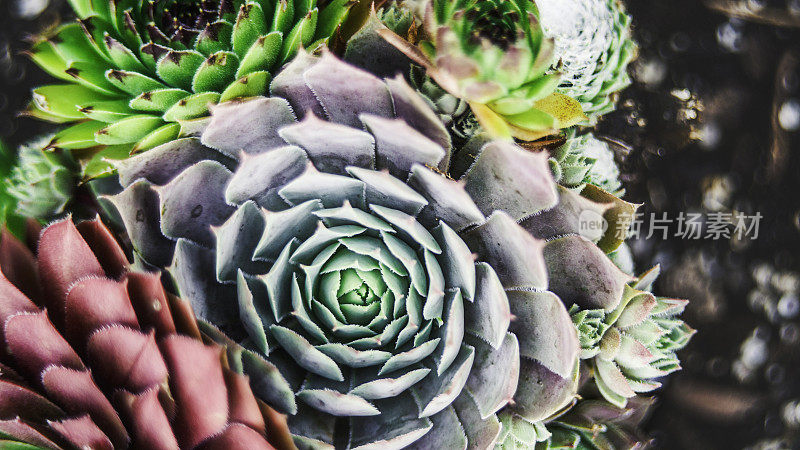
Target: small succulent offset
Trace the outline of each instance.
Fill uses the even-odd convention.
[[[654,296],[649,290],[660,269],[655,267],[640,277],[631,286],[626,285],[624,294],[618,304],[610,304],[603,308],[582,309],[587,304],[575,305],[569,310],[578,329],[581,346],[581,358],[587,360],[592,369],[597,387],[605,399],[616,406],[625,407],[627,401],[638,393],[651,391],[661,386],[656,379],[680,369],[680,364],[676,352],[686,346],[695,331],[677,317],[685,308],[688,301]]]
[[[425,68],[429,76],[447,92],[468,102],[481,127],[492,136],[532,141],[585,121],[585,117],[577,100],[555,91],[561,82],[561,73],[549,71],[553,64],[553,41],[545,36],[537,15],[536,4],[530,0],[430,0],[402,2],[399,7],[415,10],[421,23],[418,36],[401,36],[389,29],[379,30],[382,35],[415,62]]]
[[[52,220],[65,213],[68,203],[72,200],[73,192],[77,180],[75,163],[69,154],[59,151],[47,151],[41,150],[51,138],[44,138],[20,147],[18,151],[18,160],[6,179],[8,194],[14,198],[17,212],[21,216],[34,218],[45,221]]]
[[[261,355],[244,366],[251,378],[264,378],[262,371],[284,380],[283,389],[258,391],[271,406],[290,415],[289,424],[298,445],[325,448],[493,448],[508,422],[524,420],[539,427],[574,402],[578,380],[578,335],[564,305],[584,300],[602,304],[620,299],[627,280],[596,244],[578,235],[574,206],[607,209],[554,184],[545,154],[528,152],[507,141],[489,141],[468,158],[451,158],[450,136],[436,114],[401,77],[383,80],[325,54],[320,58],[302,53],[272,80],[271,97],[235,101],[216,106],[201,135],[172,142],[116,164],[124,191],[107,199],[118,211],[135,249],[144,263],[167,269],[182,296],[192,302],[206,332],[225,342],[235,341]]]
[[[266,94],[272,72],[292,58],[299,48],[313,49],[324,45],[345,18],[351,3],[347,0],[112,0],[69,0],[79,20],[61,26],[37,42],[30,51],[31,58],[46,71],[65,83],[36,88],[29,112],[32,116],[59,123],[76,123],[54,136],[51,147],[83,150],[81,154],[95,155],[96,159],[123,158],[131,151],[142,151],[177,138],[181,132],[180,121],[207,115],[208,105],[235,98]],[[98,176],[108,167],[93,167],[87,177]]]
[[[144,448],[163,449],[273,449],[264,434],[268,427],[273,445],[282,446],[290,440],[279,420],[273,420],[249,389],[247,377],[228,369],[221,346],[203,344],[188,304],[165,293],[158,274],[128,272],[128,261],[109,231],[97,220],[74,225],[68,218],[43,229],[36,254],[5,232],[0,245],[0,358],[0,447],[27,449],[64,449],[81,448],[104,449]]]
[[[591,132],[578,136],[573,128],[566,133],[566,142],[551,152],[550,164],[556,182],[580,193],[587,184],[592,184],[618,197],[624,196],[624,190],[619,178],[621,175],[614,159],[614,153],[606,142],[596,137]]]
[[[636,57],[637,47],[631,32],[631,19],[620,0],[536,0],[540,20],[546,36],[555,41],[555,58],[558,62],[557,69],[563,76],[556,91],[578,100],[592,123],[596,122],[597,118],[615,109],[617,93],[631,83],[627,70],[628,64]]]

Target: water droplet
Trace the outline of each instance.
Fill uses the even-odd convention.
[[[779,314],[784,318],[789,319],[796,317],[800,309],[800,301],[796,295],[790,294],[785,294],[779,301],[777,305],[777,309]]]
[[[800,129],[800,102],[794,99],[790,99],[783,103],[778,113],[778,121],[783,129],[789,131],[795,131]]]
[[[191,218],[197,218],[202,214],[203,210],[203,206],[202,205],[198,205],[194,207],[191,212]]]
[[[135,220],[138,222],[144,222],[145,218],[144,212],[142,209],[138,209],[136,213]]]

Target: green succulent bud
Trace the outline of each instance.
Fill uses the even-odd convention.
[[[624,190],[619,179],[619,170],[614,160],[614,153],[606,142],[595,137],[592,133],[576,136],[575,130],[571,129],[567,134],[566,142],[552,152],[550,162],[554,177],[559,184],[568,188],[581,192],[587,184],[592,184],[618,197],[624,196]]]
[[[536,0],[544,33],[555,41],[555,58],[560,62],[556,68],[564,75],[557,91],[576,99],[592,122],[615,108],[617,92],[629,85],[631,81],[627,73],[627,66],[636,57],[637,47],[631,36],[631,19],[620,0]]]
[[[255,0],[70,0],[79,20],[62,25],[37,42],[29,53],[34,62],[64,83],[36,88],[29,113],[33,116],[59,123],[77,123],[54,136],[51,146],[67,149],[88,149],[97,147],[99,151],[88,152],[98,161],[124,158],[132,151],[142,151],[177,138],[181,133],[181,121],[208,115],[209,105],[235,98],[263,95],[267,92],[271,74],[294,56],[300,47],[311,50],[325,44],[345,18],[352,3],[347,0],[285,0],[277,1]],[[84,176],[93,177],[110,170],[110,165],[94,164]]]
[[[553,61],[553,40],[546,38],[537,16],[536,4],[529,0],[462,0],[456,1],[432,0],[422,4],[415,2],[403,2],[424,18],[422,34],[416,42],[413,36],[405,38],[388,30],[382,30],[382,35],[414,61],[426,68],[428,74],[447,92],[468,102],[483,129],[494,137],[515,138],[527,141],[535,140],[586,120],[579,103],[566,95],[555,91],[561,80],[560,73],[550,71]]]
[[[577,328],[581,347],[581,358],[588,361],[594,372],[594,379],[600,392],[607,401],[621,408],[625,407],[627,400],[640,392],[649,392],[661,386],[655,379],[681,369],[676,352],[686,346],[695,331],[677,317],[685,308],[688,301],[655,296],[647,290],[658,275],[659,268],[655,267],[630,284],[625,286],[621,300],[615,307],[608,309],[583,309],[578,305],[571,306],[570,313]]]
[[[16,212],[22,216],[34,218],[43,221],[50,221],[64,213],[67,205],[71,199],[76,180],[74,172],[74,164],[69,156],[61,153],[42,150],[42,145],[49,137],[23,146],[19,149],[18,160],[7,180],[7,191],[15,200]]]

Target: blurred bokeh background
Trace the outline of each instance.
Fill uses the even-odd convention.
[[[800,0],[628,0],[641,55],[631,69],[635,84],[622,94],[619,110],[600,121],[599,134],[611,142],[622,169],[628,200],[646,204],[641,212],[676,219],[680,213],[761,213],[758,239],[640,239],[631,243],[640,271],[661,263],[662,271],[657,293],[693,300],[683,318],[700,331],[682,354],[684,370],[670,377],[659,394],[659,405],[647,426],[657,447],[668,449],[800,449]],[[0,0],[0,140],[13,147],[48,131],[42,123],[17,115],[29,101],[30,89],[48,79],[23,56],[30,34],[54,24],[68,9],[62,0]],[[669,235],[678,232],[674,223]]]

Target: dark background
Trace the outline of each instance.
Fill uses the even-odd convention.
[[[674,220],[680,212],[740,212],[763,215],[757,240],[690,240],[681,238],[638,240],[632,244],[640,272],[659,262],[663,273],[656,286],[659,294],[693,300],[683,317],[700,331],[681,355],[684,370],[668,378],[660,393],[658,407],[647,425],[657,447],[671,449],[800,449],[800,170],[800,0],[701,1],[697,0],[627,0],[640,47],[640,59],[633,65],[634,85],[622,94],[619,110],[600,121],[599,134],[613,141],[630,201],[645,203],[643,213],[665,213]],[[53,0],[39,15],[32,6],[47,0],[0,0],[0,139],[14,147],[48,130],[43,124],[17,115],[29,102],[31,88],[49,79],[22,55],[27,35],[59,21],[58,11],[65,11],[64,0]],[[19,1],[33,9],[28,18],[19,12]]]

